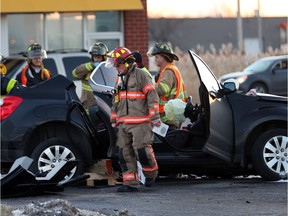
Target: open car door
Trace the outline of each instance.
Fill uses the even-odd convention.
[[[97,128],[98,136],[103,139],[105,144],[110,146],[109,147],[107,154],[108,157],[117,157],[116,137],[115,132],[110,123],[110,119],[112,102],[112,91],[114,88],[118,72],[113,66],[109,68],[105,67],[106,62],[101,62],[93,71],[90,76],[89,81],[90,86],[93,90],[93,93],[96,99],[97,103],[96,105],[92,105],[89,109],[90,116],[95,128]]]
[[[201,105],[204,109],[206,126],[208,131],[208,135],[207,140],[202,150],[219,158],[223,159],[227,161],[231,161],[233,152],[234,140],[233,136],[234,127],[232,111],[226,97],[221,94],[221,88],[215,76],[203,60],[197,55],[193,52],[189,51],[190,56],[192,60],[199,77],[200,81],[201,88],[200,97]]]

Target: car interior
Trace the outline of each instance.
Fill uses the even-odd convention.
[[[207,139],[208,131],[209,127],[205,124],[207,116],[203,109],[205,108],[200,105],[192,103],[192,96],[188,97],[186,106],[184,112],[184,116],[190,120],[190,122],[185,129],[173,129],[168,131],[165,138],[156,135],[162,142],[166,143],[171,146],[175,150],[181,152],[190,152],[197,151],[202,149]],[[203,100],[204,92],[201,86],[199,88],[200,97],[200,101],[204,102],[209,100]],[[210,106],[205,106],[206,108]]]

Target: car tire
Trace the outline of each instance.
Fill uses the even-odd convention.
[[[57,138],[49,138],[51,139],[45,140],[38,145],[36,147],[32,152],[31,157],[34,161],[31,167],[31,171],[35,173],[44,172],[50,172],[55,165],[56,162],[60,160],[75,160],[79,161],[78,165],[71,170],[69,175],[65,176],[64,180],[68,180],[84,173],[85,165],[83,158],[80,152],[76,150],[74,146],[73,146],[68,142],[64,140]]]
[[[255,83],[249,88],[251,89],[255,89],[257,93],[269,93],[267,88],[264,84],[260,83]]]
[[[259,136],[254,145],[252,149],[252,160],[254,168],[258,174],[262,176],[266,180],[271,181],[275,181],[283,179],[287,179],[288,160],[287,157],[288,151],[288,147],[287,130],[277,128],[279,129],[271,129],[265,132]]]

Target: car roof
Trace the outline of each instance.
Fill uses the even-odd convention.
[[[49,57],[65,55],[69,54],[70,55],[80,55],[82,56],[89,55],[87,50],[83,49],[61,49],[57,50],[49,50],[48,49],[47,54],[48,59]],[[25,52],[20,52],[16,54],[13,54],[7,57],[7,59],[12,58],[22,59],[26,59],[25,54],[27,53]]]
[[[264,57],[258,60],[272,60],[287,59],[288,57],[288,55],[279,55],[277,56],[272,56]]]

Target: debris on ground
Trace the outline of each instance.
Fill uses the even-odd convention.
[[[135,216],[134,214],[130,214],[128,210],[124,209],[116,212],[110,213],[102,213],[94,211],[79,209],[75,207],[70,203],[67,201],[60,199],[50,200],[52,201],[42,202],[33,202],[29,204],[22,206],[17,207],[13,207],[6,205],[1,204],[1,216]]]

